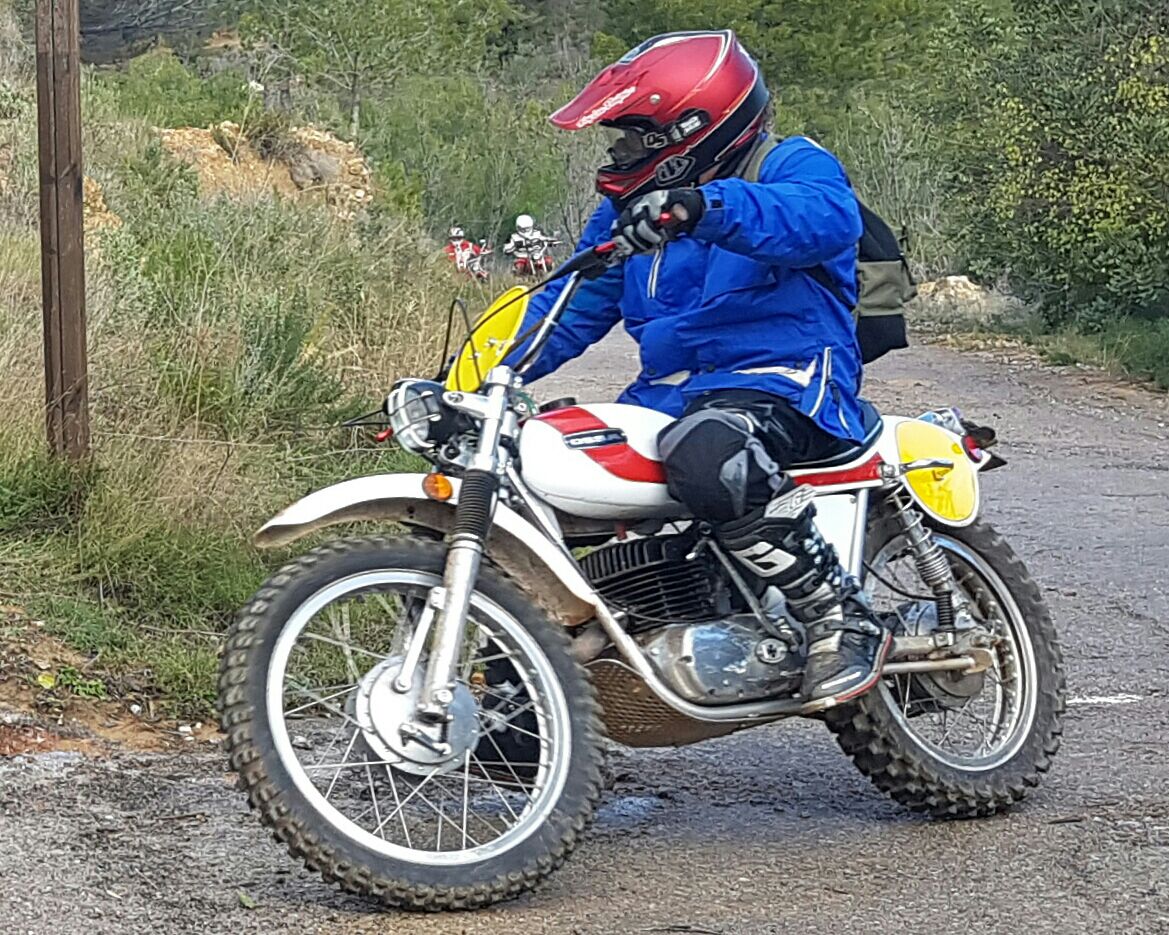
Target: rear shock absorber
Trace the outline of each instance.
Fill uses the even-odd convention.
[[[912,548],[916,566],[923,581],[933,592],[937,608],[938,630],[953,631],[955,627],[954,588],[953,572],[945,555],[923,524],[921,515],[905,491],[897,491],[892,498],[898,509],[898,517]]]

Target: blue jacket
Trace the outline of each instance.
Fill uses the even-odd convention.
[[[784,398],[834,436],[859,440],[863,435],[858,400],[862,365],[850,306],[855,302],[856,246],[862,230],[858,204],[843,169],[835,157],[807,138],[784,139],[766,158],[756,184],[732,177],[702,185],[707,208],[695,230],[653,254],[637,256],[582,285],[527,377],[530,382],[552,372],[606,335],[620,319],[640,347],[641,372],[619,399],[679,416],[689,400],[709,391],[731,388],[755,388]],[[608,239],[617,210],[606,200],[589,219],[578,248],[584,250]],[[523,329],[545,315],[564,284],[558,282],[532,299]],[[821,264],[851,304],[847,306],[804,270]]]

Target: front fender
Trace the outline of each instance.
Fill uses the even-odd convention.
[[[451,478],[456,493],[448,502],[437,502],[425,496],[422,487],[423,474],[384,474],[351,479],[314,492],[287,507],[269,521],[255,534],[254,543],[263,549],[289,544],[316,530],[335,525],[371,521],[394,522],[444,533],[451,530],[460,487],[458,478]],[[575,563],[532,524],[501,502],[496,509],[492,530],[486,545],[487,556],[565,623],[574,625],[593,618],[598,597]]]

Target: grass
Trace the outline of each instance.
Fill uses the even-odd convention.
[[[46,456],[43,437],[38,238],[36,224],[35,129],[30,120],[0,118],[0,146],[10,147],[18,170],[0,185],[0,438],[0,591],[93,662],[69,689],[78,694],[154,691],[172,713],[203,715],[212,707],[220,633],[280,556],[261,555],[249,544],[252,531],[275,511],[311,489],[351,476],[416,467],[400,451],[375,446],[364,436],[335,426],[346,415],[373,409],[397,376],[431,372],[437,362],[451,279],[445,266],[417,251],[418,229],[385,212],[348,226],[320,208],[264,199],[251,203],[204,200],[190,171],[169,160],[154,143],[147,124],[210,117],[186,91],[157,111],[143,105],[160,87],[132,74],[112,94],[108,83],[85,81],[87,172],[102,181],[108,203],[125,224],[91,242],[87,269],[93,458],[83,469],[61,464]]]
[[[1032,339],[1048,361],[1054,364],[1084,363],[1112,372],[1148,380],[1161,390],[1169,390],[1169,319],[1150,321],[1127,319],[1110,324],[1100,331],[1086,334],[1073,331],[1062,331],[1052,335],[1037,335]]]

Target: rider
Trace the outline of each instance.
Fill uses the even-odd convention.
[[[620,321],[639,345],[641,373],[620,399],[680,417],[663,431],[658,441],[672,495],[712,526],[719,541],[750,573],[760,590],[773,584],[783,593],[789,613],[803,624],[810,648],[800,696],[820,708],[861,695],[876,683],[892,638],[878,623],[853,579],[815,527],[808,494],[783,473],[789,466],[840,454],[862,438],[861,363],[850,306],[856,296],[856,246],[863,230],[857,200],[838,160],[804,136],[784,139],[766,155],[753,183],[739,178],[766,135],[769,93],[756,64],[730,31],[670,33],[650,39],[604,70],[550,120],[565,131],[600,125],[611,133],[610,162],[597,170],[597,190],[605,197],[586,225],[579,250],[613,238],[626,261],[582,285],[527,378],[538,379],[579,355]],[[553,286],[532,300],[524,327],[546,314],[560,288]]]
[[[515,220],[515,231],[504,246],[504,252],[510,255],[514,254],[518,260],[529,261],[532,254],[540,244],[552,240],[535,226],[534,218],[527,214],[521,214]]]
[[[470,260],[481,253],[482,249],[479,244],[474,243],[467,239],[463,228],[456,225],[450,228],[448,232],[448,242],[444,248],[447,255],[452,260],[459,271],[465,271]]]

